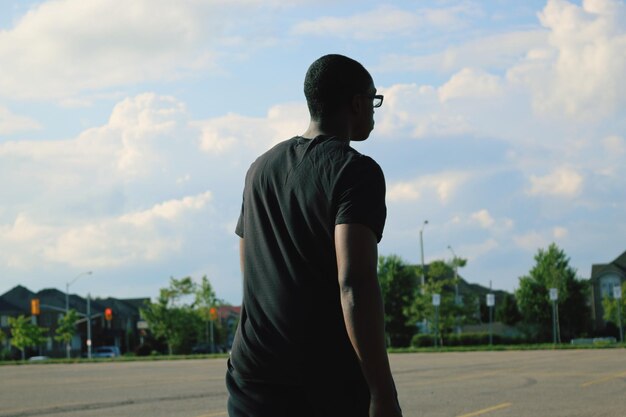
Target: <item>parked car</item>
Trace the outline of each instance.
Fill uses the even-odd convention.
[[[92,353],[92,358],[112,358],[121,356],[120,349],[116,346],[103,346],[99,347],[96,347]]]
[[[51,359],[47,356],[33,356],[29,358],[29,361],[44,361],[49,360]]]

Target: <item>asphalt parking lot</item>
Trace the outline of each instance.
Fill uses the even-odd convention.
[[[626,349],[605,349],[601,350],[580,350],[396,354],[391,356],[393,370],[405,416],[448,417],[555,416],[572,417],[581,416],[626,417]],[[174,417],[211,417],[226,416],[226,393],[223,380],[226,359],[204,359],[198,360],[64,364],[40,364],[24,366],[0,366],[0,417],[16,416],[93,417],[129,416]]]

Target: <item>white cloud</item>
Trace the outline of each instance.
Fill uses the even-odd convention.
[[[469,4],[463,4],[446,8],[434,9],[421,9],[413,11],[403,10],[397,7],[387,5],[381,6],[376,9],[346,17],[323,17],[298,23],[292,29],[292,33],[299,35],[349,38],[360,40],[368,40],[383,39],[389,37],[407,36],[418,32],[426,27],[444,27],[448,30],[464,26],[466,16],[476,15],[482,13],[476,7]]]
[[[300,22],[293,27],[292,32],[297,35],[329,36],[353,38],[363,40],[380,39],[392,34],[397,35],[408,34],[415,30],[421,23],[420,17],[413,13],[390,6],[382,6],[377,9],[348,17],[325,17],[309,21]]]
[[[178,219],[185,211],[202,209],[211,199],[211,192],[206,192],[199,195],[186,197],[180,200],[172,200],[156,205],[148,210],[126,214],[120,217],[120,222],[130,224],[139,227],[144,227],[152,224],[160,220],[171,221]]]
[[[163,202],[143,211],[132,212],[113,217],[90,219],[85,222],[75,221],[68,225],[59,222],[48,224],[39,223],[24,214],[19,214],[12,225],[0,225],[0,258],[10,267],[19,269],[47,262],[64,264],[73,267],[95,268],[116,267],[144,261],[151,262],[160,261],[176,255],[186,245],[185,235],[189,228],[193,228],[198,213],[206,212],[211,201],[211,192],[207,192],[200,194]]]
[[[473,220],[479,223],[481,227],[488,229],[494,225],[495,221],[487,209],[483,209],[479,211],[471,214],[470,217]]]
[[[21,131],[36,130],[41,128],[40,124],[36,121],[28,117],[17,115],[13,113],[7,108],[0,105],[0,135],[6,135]]]
[[[73,267],[87,267],[94,268],[115,267],[143,261],[153,262],[176,255],[185,245],[185,232],[188,227],[193,227],[192,220],[186,220],[186,216],[191,216],[196,212],[202,212],[211,200],[211,192],[206,192],[198,195],[186,197],[180,200],[171,200],[158,204],[147,210],[125,214],[115,218],[104,219],[65,230],[55,239],[52,245],[43,251],[47,261],[64,263]]]
[[[467,257],[469,261],[473,261],[482,256],[486,255],[499,248],[500,246],[499,242],[494,238],[489,238],[484,241],[476,244],[467,244],[458,249],[462,252],[464,257]]]
[[[201,130],[200,148],[209,154],[218,155],[235,150],[251,153],[258,153],[267,149],[271,145],[302,133],[306,128],[309,118],[307,107],[302,103],[293,103],[273,106],[268,111],[266,117],[249,117],[237,114],[229,114],[219,117],[193,123],[194,126]]]
[[[0,32],[0,60],[2,67],[0,74],[0,95],[18,99],[56,99],[66,107],[89,106],[99,90],[154,81],[171,81],[202,71],[217,70],[217,58],[236,53],[232,40],[237,39],[240,47],[252,48],[267,43],[268,34],[263,23],[253,24],[261,21],[263,12],[286,7],[278,2],[246,1],[210,1],[182,0],[174,2],[163,0],[135,0],[131,3],[119,0],[57,0],[38,3],[16,21],[12,27]],[[254,15],[256,19],[249,20],[245,34],[240,31],[242,18]]]
[[[566,237],[568,237],[567,236],[569,232],[567,228],[559,226],[553,228],[552,233],[552,234],[555,239],[562,239]]]
[[[533,104],[538,113],[556,113],[579,119],[595,120],[618,111],[626,102],[626,85],[622,81],[626,68],[626,6],[623,2],[611,0],[584,0],[580,6],[563,0],[549,0],[546,6],[539,16],[541,24],[550,30],[548,44],[530,51],[526,60],[509,70],[508,77],[511,81],[529,85],[533,92]]]
[[[211,16],[208,4],[186,0],[175,2],[159,0],[138,0],[131,4],[118,1],[96,0],[85,2],[78,0],[61,0],[39,4],[21,18],[12,29],[0,33],[0,60],[4,63],[0,78],[0,90],[4,95],[20,98],[65,98],[81,91],[98,89],[144,81],[176,77],[188,70],[210,67],[213,55],[208,47],[211,42],[210,33],[218,33],[221,27],[220,20]]]
[[[468,227],[473,229],[477,226],[489,232],[491,235],[496,236],[507,235],[513,228],[515,224],[513,220],[507,217],[502,217],[496,218],[486,209],[482,209],[468,214],[458,214],[453,216],[449,223],[454,229],[452,230],[469,230]]]
[[[607,137],[602,141],[605,149],[610,155],[615,156],[613,157],[623,155],[626,151],[626,141],[621,137],[616,135],[612,135]]]
[[[573,169],[564,167],[555,169],[553,172],[544,176],[530,176],[531,187],[528,192],[532,195],[543,195],[565,197],[571,197],[580,193],[583,185],[583,177]]]
[[[452,76],[450,80],[438,89],[439,97],[442,102],[453,99],[464,98],[470,98],[479,99],[491,97],[499,95],[503,92],[503,88],[500,78],[482,70],[469,68],[465,68]]]
[[[392,202],[399,201],[414,201],[419,199],[421,194],[420,195],[419,185],[415,183],[400,182],[390,185],[386,195],[387,200]]]
[[[384,56],[378,68],[384,71],[429,71],[436,70],[448,73],[458,71],[465,67],[489,69],[507,69],[518,62],[526,55],[528,51],[544,45],[548,35],[545,30],[532,30],[528,31],[516,31],[487,36],[467,41],[460,44],[446,47],[443,51],[419,56],[410,56],[395,54]]]
[[[398,84],[390,87],[380,89],[385,98],[384,106],[377,112],[375,129],[377,134],[388,137],[408,136],[414,138],[421,138],[442,136],[461,135],[472,131],[473,127],[467,116],[452,109],[443,109],[436,90],[433,86],[419,86],[415,84]]]
[[[80,264],[78,253],[84,258],[99,265],[115,263],[110,259],[118,257],[123,264],[127,259],[150,258],[147,252],[142,254],[138,248],[144,243],[149,253],[161,254],[167,248],[174,250],[178,245],[176,236],[162,235],[155,228],[150,234],[145,230],[138,230],[142,224],[156,224],[156,218],[175,222],[179,212],[196,208],[200,200],[189,198],[158,204],[149,212],[126,212],[139,206],[150,205],[177,190],[177,179],[198,171],[196,137],[199,132],[188,129],[185,106],[171,97],[160,97],[153,94],[143,94],[123,100],[113,108],[108,124],[88,129],[72,139],[56,140],[9,141],[0,144],[0,186],[7,209],[0,220],[16,219],[3,227],[0,245],[8,263],[16,267],[34,260]],[[121,254],[128,249],[128,255]],[[117,251],[114,257],[110,251]]]
[[[530,231],[520,235],[513,236],[513,240],[516,245],[521,248],[527,251],[535,252],[537,248],[546,247],[552,241],[543,234],[536,231]]]
[[[32,192],[37,193],[31,187],[42,183],[49,193],[72,187],[84,187],[94,190],[97,186],[105,187],[118,182],[122,184],[138,178],[146,178],[170,169],[179,170],[185,167],[172,166],[173,157],[190,149],[197,149],[191,138],[195,132],[186,131],[188,121],[184,104],[170,97],[146,93],[122,101],[114,107],[107,124],[85,130],[77,138],[65,140],[49,140],[17,141],[0,143],[0,161],[8,167],[14,167],[8,171],[9,178],[21,171],[25,177],[17,182],[25,182]]]
[[[513,236],[513,242],[519,247],[525,250],[534,252],[539,248],[544,248],[556,240],[562,240],[569,236],[569,230],[565,227],[561,226],[557,226],[543,231],[532,230],[525,233]]]
[[[433,175],[420,177],[411,181],[400,181],[392,183],[388,186],[387,195],[386,197],[388,201],[393,202],[416,201],[424,196],[433,196],[437,198],[441,204],[446,204],[453,198],[457,188],[469,179],[468,174],[452,172]]]
[[[88,129],[71,139],[57,140],[8,141],[0,144],[0,186],[3,190],[3,209],[0,213],[0,262],[11,268],[26,268],[33,265],[62,265],[85,268],[119,268],[131,265],[148,265],[186,255],[190,246],[205,247],[197,242],[199,225],[206,230],[202,238],[213,228],[219,236],[226,234],[221,225],[235,216],[237,211],[215,215],[212,205],[214,194],[207,192],[198,193],[198,189],[218,187],[221,196],[232,192],[230,182],[240,184],[248,161],[273,143],[298,134],[306,127],[308,113],[303,103],[276,105],[268,110],[266,117],[258,118],[232,114],[220,118],[191,122],[186,105],[173,97],[146,93],[126,98],[115,105],[106,124]],[[226,150],[229,157],[200,151],[207,130],[232,137],[235,147]],[[232,203],[221,200],[222,208]]]

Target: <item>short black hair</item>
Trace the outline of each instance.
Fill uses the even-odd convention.
[[[318,120],[327,116],[341,106],[349,102],[355,94],[366,93],[373,80],[368,71],[357,61],[348,57],[337,54],[329,54],[319,58],[311,64],[307,71],[304,82],[304,92],[309,110],[312,119]]]

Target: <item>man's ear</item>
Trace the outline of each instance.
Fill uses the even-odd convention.
[[[362,111],[363,101],[359,95],[354,95],[352,99],[351,105],[351,109],[352,113],[357,114],[358,114]]]

